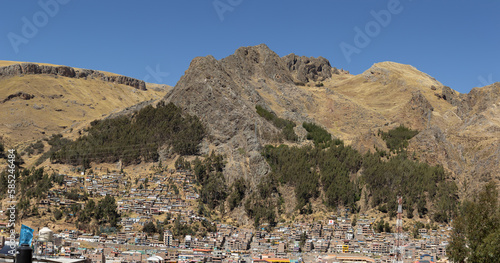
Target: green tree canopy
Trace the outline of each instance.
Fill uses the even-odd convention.
[[[499,193],[495,182],[490,182],[475,196],[472,199],[463,201],[459,209],[459,213],[453,222],[453,230],[450,243],[447,250],[450,257],[454,262],[499,262],[500,256],[500,208],[498,204]]]

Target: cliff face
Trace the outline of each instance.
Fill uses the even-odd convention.
[[[262,145],[277,142],[273,140],[279,132],[273,125],[256,114],[255,105],[260,105],[281,117],[297,122],[295,130],[301,139],[298,144],[308,143],[304,138],[305,132],[301,126],[303,121],[314,121],[327,129],[334,135],[363,152],[384,148],[385,144],[376,134],[377,129],[388,130],[401,124],[419,130],[420,134],[411,140],[409,148],[421,160],[433,164],[441,164],[457,182],[459,186],[475,189],[484,181],[492,179],[498,180],[500,153],[499,84],[473,90],[468,94],[461,94],[443,85],[430,76],[410,66],[391,62],[377,63],[361,75],[351,75],[345,71],[336,69],[324,58],[309,58],[292,54],[280,57],[264,45],[240,48],[232,55],[218,61],[211,56],[195,58],[184,75],[165,99],[181,107],[189,113],[197,115],[208,127],[210,135],[203,144],[203,152],[215,150],[226,155],[228,163],[225,174],[229,182],[242,176],[255,184],[270,168],[260,155]]]
[[[108,82],[127,85],[142,90],[146,90],[146,85],[144,81],[120,75],[107,75],[98,71],[84,69],[80,70],[65,66],[54,66],[40,65],[32,63],[23,63],[21,64],[15,64],[0,68],[0,77],[8,77],[31,74],[39,74],[56,75],[71,78],[85,79],[89,78],[102,80]]]
[[[255,104],[263,101],[248,78],[256,74],[263,74],[269,77],[279,76],[278,70],[265,72],[260,68],[255,72],[256,68],[246,63],[240,64],[234,61],[238,66],[228,70],[226,65],[234,63],[230,60],[240,60],[253,59],[242,51],[239,56],[230,58],[219,62],[211,56],[195,58],[191,63],[189,68],[172,91],[165,97],[166,101],[171,101],[190,114],[195,114],[202,120],[209,130],[209,139],[201,150],[206,153],[213,149],[220,153],[224,153],[228,162],[225,172],[230,183],[232,178],[241,177],[257,183],[259,178],[268,173],[268,168],[260,153],[263,141],[265,142],[279,131],[271,125],[258,116],[255,110]],[[286,76],[281,76],[282,81],[286,81]],[[239,71],[243,74],[234,74]],[[240,152],[246,152],[243,156]]]

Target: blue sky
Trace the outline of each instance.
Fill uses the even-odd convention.
[[[500,1],[388,0],[377,1],[369,0],[304,1],[228,0],[114,1],[41,0],[37,1],[0,1],[0,60],[8,60],[42,62],[109,71],[149,81],[174,85],[183,74],[193,57],[211,55],[219,59],[229,55],[241,46],[249,46],[265,43],[281,57],[290,53],[308,56],[322,56],[330,60],[332,66],[348,70],[354,74],[359,74],[376,62],[389,61],[410,64],[434,77],[445,85],[461,92],[469,92],[471,88],[486,85],[500,80],[500,28]]]

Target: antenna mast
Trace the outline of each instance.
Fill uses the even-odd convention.
[[[403,257],[402,253],[403,249],[403,233],[402,226],[403,228],[402,211],[402,197],[398,195],[398,208],[397,215],[396,230],[395,249],[396,257],[395,262],[398,263],[403,263]]]

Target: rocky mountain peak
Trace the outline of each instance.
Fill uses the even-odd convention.
[[[271,50],[264,44],[257,45],[259,46],[242,47],[237,49],[235,53],[221,60],[222,65],[223,64],[227,71],[242,79],[257,78],[263,78],[272,80],[281,83],[286,83],[291,84],[293,81],[289,71],[288,71],[284,62],[276,53]]]
[[[410,147],[421,154],[420,158],[431,163],[436,160],[461,181],[468,174],[487,175],[498,160],[498,142],[500,83],[481,88],[473,89],[470,94],[461,94],[443,85],[435,79],[412,66],[391,62],[376,63],[360,75],[333,76],[346,73],[333,67],[327,59],[301,56],[291,53],[281,58],[264,44],[256,46],[240,48],[228,57],[218,60],[211,56],[195,58],[184,75],[165,99],[183,108],[187,113],[197,115],[206,125],[210,135],[202,145],[202,154],[213,149],[228,156],[228,164],[224,173],[230,181],[241,176],[255,184],[270,170],[260,153],[263,145],[274,142],[280,131],[270,122],[256,114],[255,106],[259,105],[283,118],[294,121],[297,125],[294,130],[302,139],[306,133],[301,126],[301,122],[314,122],[326,128],[335,136],[361,150],[370,150],[373,145],[383,145],[379,138],[372,134],[374,130],[381,129],[385,130],[403,124],[424,134],[433,134],[437,131],[444,136],[416,136]],[[477,150],[473,147],[485,140],[482,153],[489,158],[480,159],[476,156]],[[486,140],[477,134],[488,135]],[[466,160],[475,160],[469,164]]]

